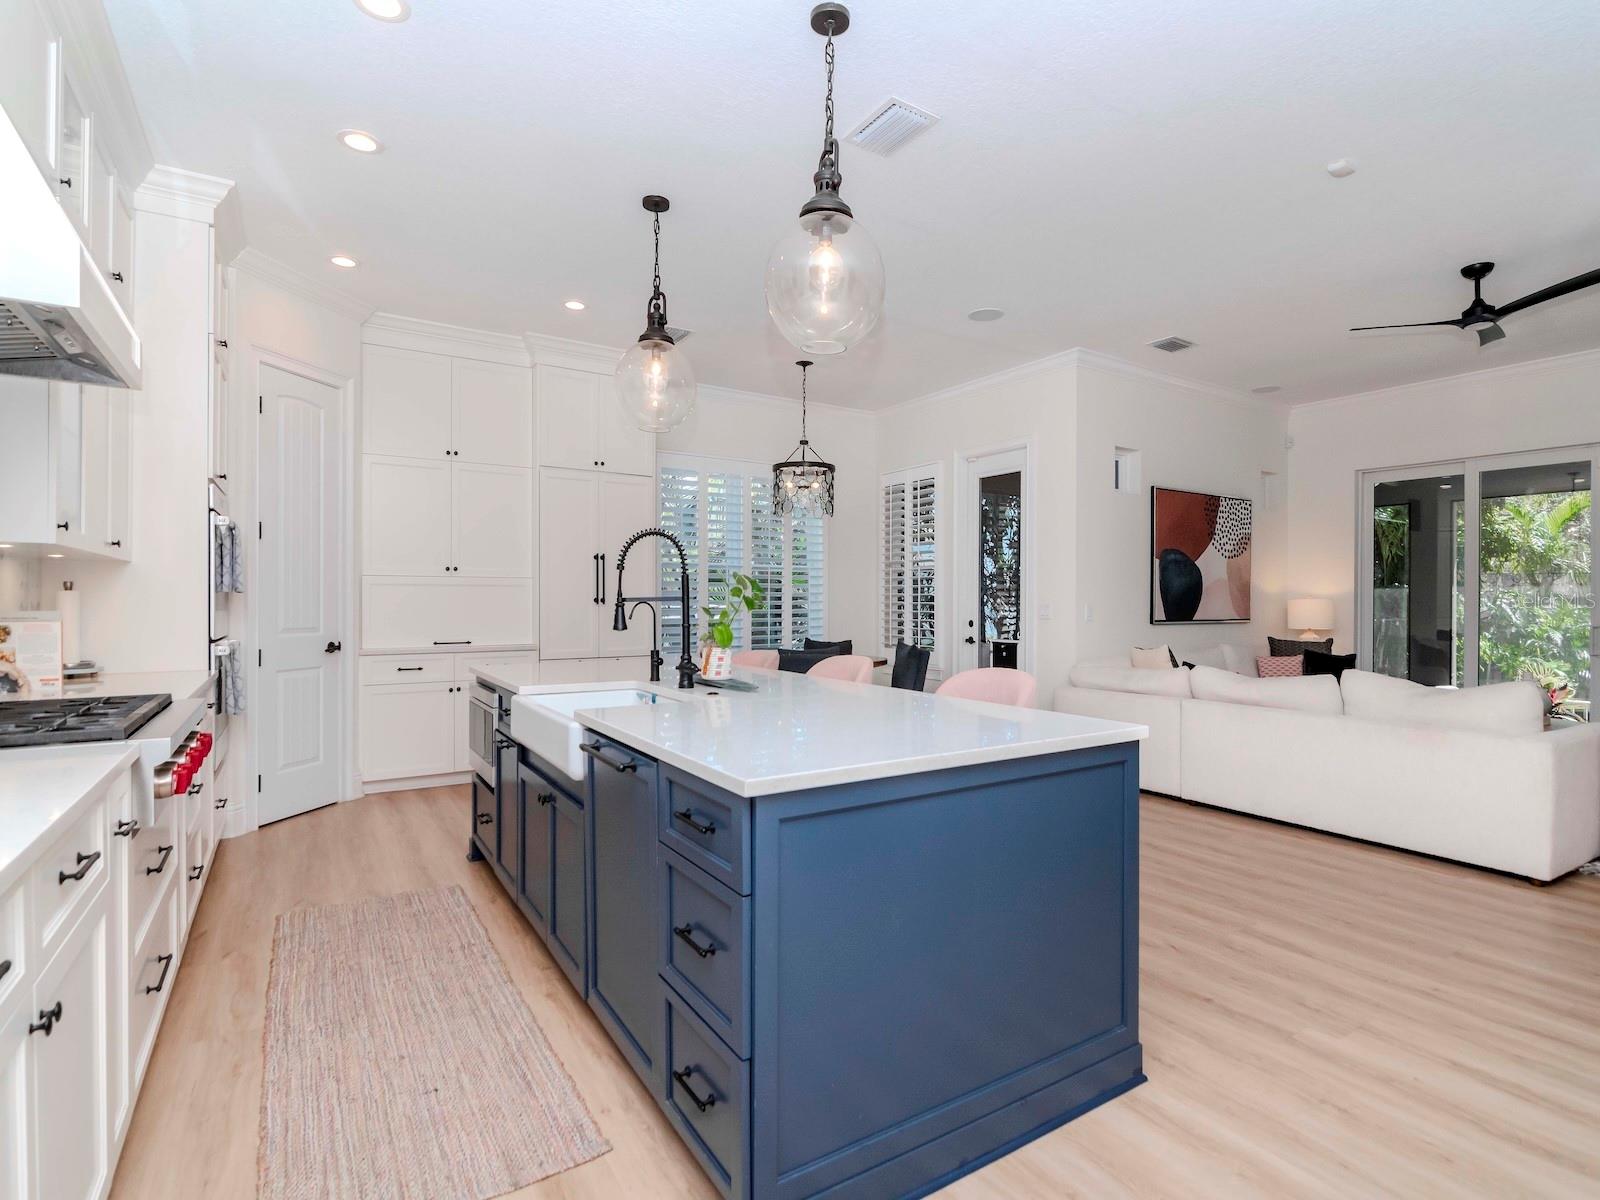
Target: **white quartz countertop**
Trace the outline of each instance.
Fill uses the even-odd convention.
[[[114,673],[102,674],[91,680],[64,685],[63,694],[66,698],[137,695],[170,694],[174,699],[209,698],[212,675],[201,670],[139,673]]]
[[[57,828],[77,817],[86,800],[113,774],[130,766],[137,752],[127,745],[99,744],[0,750],[0,896],[21,877],[49,844]]]
[[[627,682],[530,686],[515,703],[525,703],[542,693],[641,689],[678,702],[576,710],[580,724],[740,796],[758,796],[1142,740],[1149,735],[1145,726],[1054,712],[938,697],[929,693],[811,678],[797,673],[740,669],[735,677],[757,684],[756,693],[697,688],[686,693],[667,685]]]
[[[539,691],[574,690],[570,687],[562,688],[539,684],[534,677],[537,672],[537,665],[523,667],[493,666],[478,666],[471,669],[474,676],[486,683],[514,694],[531,694]],[[583,684],[584,689],[595,685]]]

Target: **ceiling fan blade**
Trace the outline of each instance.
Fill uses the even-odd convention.
[[[1498,323],[1492,323],[1476,329],[1480,347],[1505,338],[1506,334]]]
[[[1595,269],[1529,294],[1503,305],[1497,306],[1495,311],[1498,317],[1503,317],[1521,310],[1600,284],[1600,269]]]
[[[1384,325],[1364,327],[1354,327],[1348,330],[1352,332],[1380,330],[1449,326],[1460,327],[1462,322],[1458,319],[1438,321],[1391,325]]]

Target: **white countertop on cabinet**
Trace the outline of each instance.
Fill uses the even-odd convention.
[[[755,693],[699,688],[689,691],[638,682],[549,685],[523,687],[512,704],[531,704],[540,693],[641,689],[678,702],[576,710],[575,719],[582,725],[735,794],[752,797],[1143,740],[1149,735],[1145,726],[1041,710],[956,699],[874,685],[812,678],[796,673],[740,669],[735,677],[757,684]]]
[[[135,757],[135,750],[125,745],[97,743],[71,747],[44,747],[0,750],[0,894],[23,875],[50,841],[53,830],[76,817],[88,797],[116,772],[127,769]]]
[[[473,668],[474,676],[484,682],[514,694],[530,694],[538,691],[575,690],[572,686],[562,686],[540,685],[534,677],[537,673],[538,667],[536,662],[533,666],[520,668],[500,666],[478,667]]]
[[[213,676],[208,672],[199,670],[162,672],[102,674],[91,680],[65,685],[63,693],[66,698],[85,698],[98,696],[169,694],[175,699],[208,698]]]

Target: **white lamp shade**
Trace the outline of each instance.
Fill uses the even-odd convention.
[[[1289,601],[1287,607],[1287,624],[1291,629],[1304,631],[1329,630],[1334,628],[1334,609],[1332,601],[1326,598],[1297,598]]]

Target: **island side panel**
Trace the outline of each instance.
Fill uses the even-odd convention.
[[[1138,873],[1137,744],[1118,745],[755,800],[752,1038],[752,1192],[760,1198],[798,1199],[831,1188],[830,1197],[920,1195],[1143,1081],[1137,1021]]]

